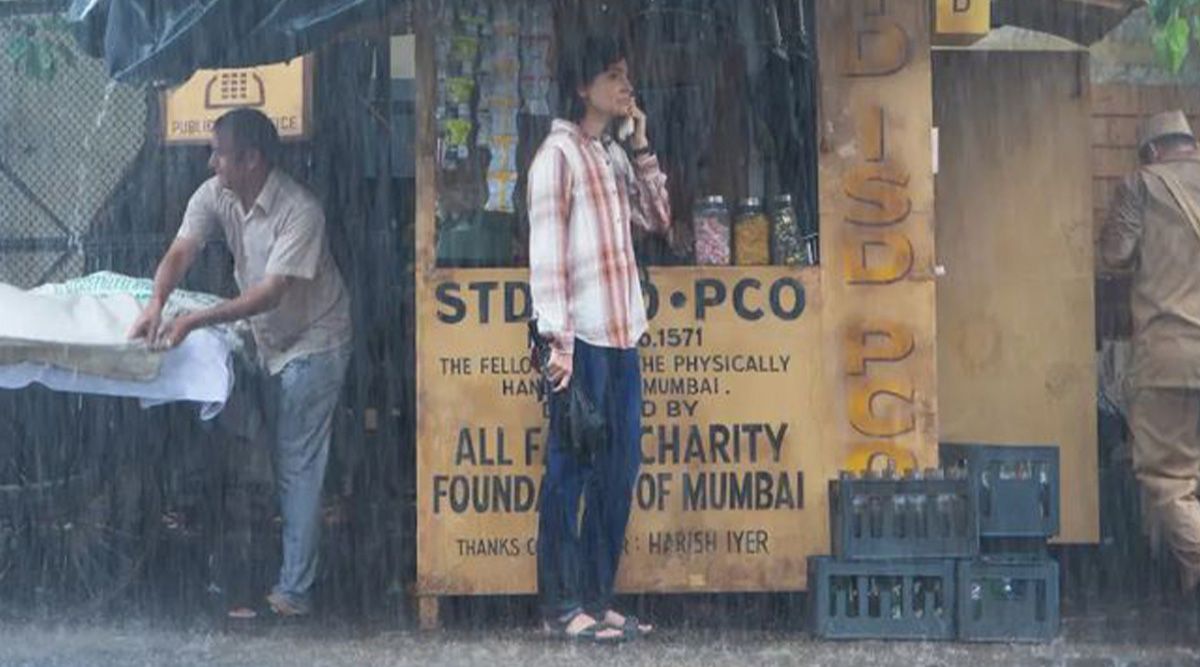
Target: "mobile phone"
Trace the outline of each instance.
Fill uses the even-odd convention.
[[[632,116],[626,116],[621,122],[618,128],[617,137],[619,141],[624,142],[628,140],[634,133],[634,121]]]

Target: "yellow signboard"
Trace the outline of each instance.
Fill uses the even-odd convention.
[[[665,267],[652,269],[645,290],[650,329],[641,343],[643,422],[641,461],[618,586],[624,592],[767,591],[804,589],[807,556],[830,552],[827,481],[876,452],[889,453],[903,468],[936,464],[937,421],[932,212],[930,6],[922,3],[869,0],[821,0],[818,9],[824,111],[832,121],[822,128],[820,166],[821,267]],[[429,67],[417,69],[422,105],[418,152],[417,277],[417,594],[423,596],[535,593],[537,505],[547,422],[534,395],[524,329],[531,310],[527,269],[436,268],[436,125],[431,106],[436,84]],[[432,59],[428,40],[418,52]],[[435,606],[422,605],[423,621]]]
[[[307,139],[311,130],[311,56],[306,56],[279,63],[249,68],[198,70],[187,82],[164,93],[164,136],[168,144],[203,144],[210,140],[214,121],[233,108],[248,107],[257,109],[272,118],[283,140]]]
[[[887,453],[903,468],[936,465],[938,433],[935,328],[934,186],[931,141],[932,111],[929,4],[917,2],[878,3],[874,0],[823,0],[818,6],[818,39],[823,87],[821,116],[832,120],[822,126],[820,163],[823,313],[833,374],[825,388],[831,393],[827,447],[843,452],[846,467],[861,468],[873,452]]]
[[[634,505],[618,587],[622,590],[666,592],[799,590],[806,584],[805,554],[827,552],[825,483],[841,463],[836,449],[821,446],[826,415],[819,270],[781,267],[655,268],[645,289],[651,326],[639,344],[643,383],[641,468],[633,494]],[[536,591],[535,565],[538,491],[547,439],[546,421],[535,394],[535,378],[526,350],[526,323],[531,308],[527,269],[436,269],[421,288],[419,341],[418,588],[423,595],[520,594]]]
[[[986,36],[990,30],[991,14],[991,0],[936,0],[937,4],[935,31],[938,37],[961,38],[976,38]]]

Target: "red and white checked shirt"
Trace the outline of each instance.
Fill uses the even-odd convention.
[[[623,149],[614,141],[588,137],[576,124],[557,119],[535,157],[527,180],[530,223],[530,277],[533,305],[541,330],[555,348],[571,354],[576,337],[594,346],[633,349],[648,326],[632,241],[632,224],[652,232],[665,232],[672,224],[666,178],[653,154],[642,155],[632,164]]]

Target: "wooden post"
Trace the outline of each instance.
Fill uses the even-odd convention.
[[[436,596],[420,596],[418,599],[418,610],[419,628],[423,631],[434,631],[441,629],[440,616],[440,606],[441,598]]]
[[[860,468],[872,452],[888,452],[902,468],[935,463],[937,440],[933,199],[931,127],[930,3],[911,0],[820,0],[817,10],[822,112],[819,162],[822,282],[826,292],[826,354],[834,357],[825,365],[834,411],[825,428],[829,445],[842,452],[842,467]]]

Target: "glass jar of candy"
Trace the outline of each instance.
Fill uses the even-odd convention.
[[[729,213],[723,198],[717,194],[703,198],[697,205],[694,215],[695,259],[697,265],[728,265],[730,261],[731,234]]]
[[[770,265],[770,242],[771,222],[764,213],[759,198],[750,197],[743,200],[734,228],[734,240],[733,247],[736,265]]]

